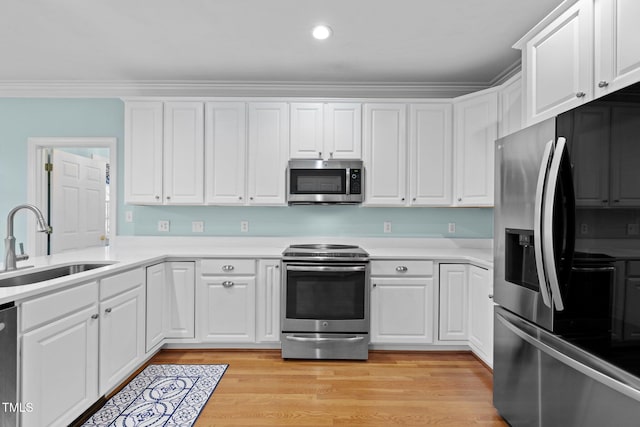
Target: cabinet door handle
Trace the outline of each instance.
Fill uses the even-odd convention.
[[[376,286],[377,288],[377,284],[375,282],[372,286],[375,288]]]
[[[225,281],[223,282],[222,283],[223,287],[228,288],[232,288],[230,287],[234,286],[234,282],[230,281]]]
[[[91,319],[95,319],[94,320],[99,318],[99,314],[93,314],[91,317]]]
[[[494,295],[493,297],[493,294],[488,294],[488,298],[491,299],[493,299]]]
[[[112,312],[112,308],[106,308],[105,311],[105,313],[110,313]]]
[[[582,98],[586,96],[586,93],[581,91],[579,92],[577,92],[576,95],[577,98]]]
[[[224,265],[222,268],[222,270],[226,272],[233,271],[235,267],[232,265]]]
[[[318,152],[318,156],[321,160],[322,156],[322,152]]]
[[[397,272],[406,272],[408,271],[408,267],[404,266],[397,266],[396,269]]]
[[[166,199],[169,200],[172,198],[170,196],[166,196]]]
[[[158,195],[156,195],[155,198],[156,200],[160,200],[160,196]]]
[[[606,81],[601,81],[598,83],[598,87],[600,88],[604,88],[608,86],[610,84]]]

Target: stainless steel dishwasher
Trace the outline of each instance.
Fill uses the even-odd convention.
[[[18,403],[17,396],[17,307],[12,303],[0,305],[0,427],[14,427],[18,426],[18,411],[16,407]]]

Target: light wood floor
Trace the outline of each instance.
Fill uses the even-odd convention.
[[[423,426],[431,425],[448,426],[507,426],[492,405],[492,373],[468,352],[370,352],[369,361],[328,361],[282,360],[279,350],[163,350],[151,359],[150,363],[195,363],[230,364],[217,388],[196,423],[196,427],[221,426]]]

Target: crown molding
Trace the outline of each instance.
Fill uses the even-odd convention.
[[[342,83],[318,82],[239,82],[217,81],[0,81],[0,97],[33,98],[112,98],[149,96],[220,97],[330,97],[363,98],[371,97],[380,98],[453,98],[491,87],[491,83],[406,83],[346,82]]]

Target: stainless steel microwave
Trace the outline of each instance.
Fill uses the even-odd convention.
[[[332,159],[328,160],[314,159],[294,159],[289,161],[287,171],[287,200],[289,204],[351,204],[362,203],[364,199],[364,179],[363,164],[361,160],[342,160]]]

